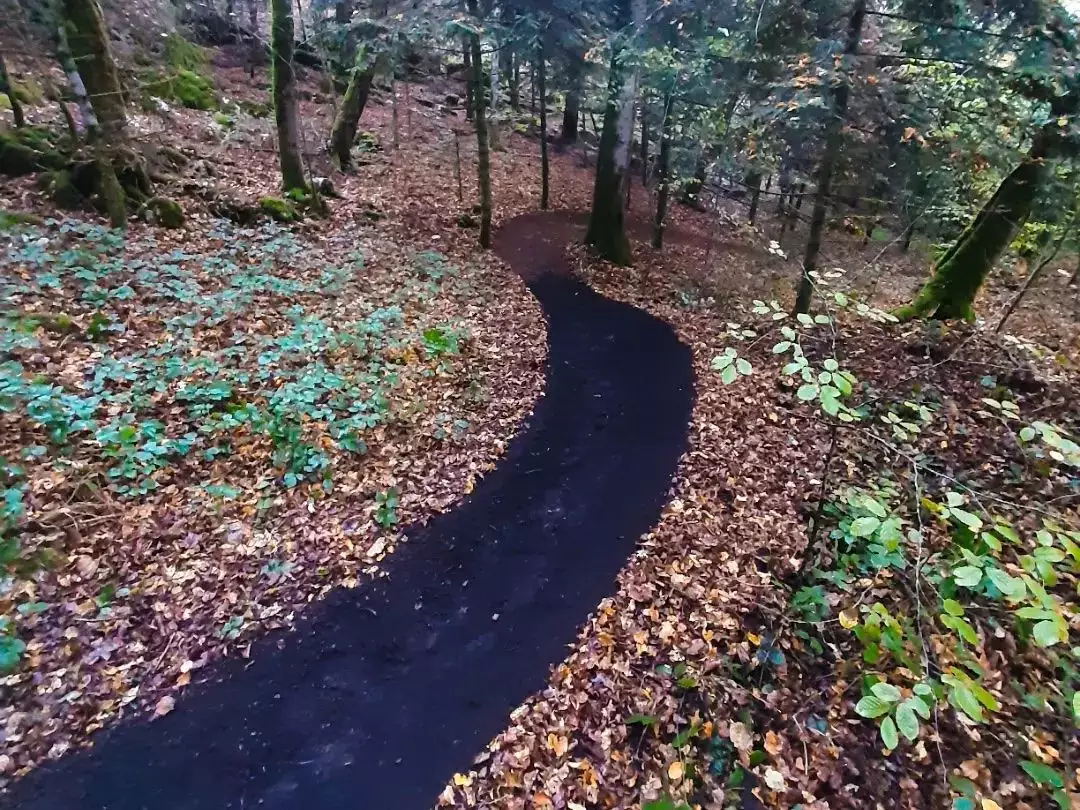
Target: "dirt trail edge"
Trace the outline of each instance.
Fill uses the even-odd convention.
[[[295,633],[270,635],[254,643],[249,661],[230,660],[201,673],[204,682],[189,688],[172,713],[159,719],[122,725],[98,735],[95,746],[37,770],[15,784],[0,806],[30,810],[183,810],[228,808],[410,810],[429,808],[453,773],[462,771],[504,725],[511,710],[546,681],[549,666],[559,661],[588,612],[613,589],[616,573],[658,517],[683,450],[694,395],[691,356],[667,325],[635,308],[603,298],[569,276],[562,252],[568,240],[582,235],[572,217],[532,213],[512,220],[497,234],[496,251],[524,276],[546,312],[550,340],[546,389],[526,430],[513,441],[507,455],[460,506],[416,530],[388,561],[388,577],[352,590],[338,590],[310,612]]]

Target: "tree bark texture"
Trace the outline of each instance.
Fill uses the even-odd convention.
[[[748,215],[748,222],[753,225],[756,220],[761,194],[762,173],[759,171],[752,171],[747,173],[745,180],[745,184],[749,188],[751,197]]]
[[[294,63],[294,25],[290,0],[271,0],[272,91],[278,143],[279,163],[282,176],[282,186],[285,191],[306,188],[299,143],[298,109]]]

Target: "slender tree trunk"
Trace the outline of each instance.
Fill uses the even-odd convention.
[[[541,210],[547,210],[549,203],[549,165],[547,119],[546,66],[546,56],[543,38],[537,46],[537,59],[536,72],[538,80],[538,86],[540,117],[541,165],[541,197],[540,206]]]
[[[520,110],[520,59],[515,51],[512,55],[512,61],[510,73],[510,78],[509,99],[512,109],[516,112]]]
[[[467,37],[464,43],[464,63],[466,79],[466,120],[470,121],[474,119],[475,104],[473,77],[472,56],[470,45]]]
[[[248,66],[249,78],[254,78],[256,65],[261,55],[263,46],[258,36],[253,36],[249,44],[248,56],[249,64]],[[248,0],[249,22],[249,27],[252,32],[258,32],[258,11],[261,0]]]
[[[456,129],[454,133],[455,155],[455,177],[457,188],[458,203],[462,203],[464,199],[463,192],[463,182],[461,168],[460,141],[460,137]]]
[[[821,245],[834,170],[840,151],[843,127],[850,92],[849,77],[844,72],[832,91],[832,108],[826,132],[825,151],[819,166],[815,201],[794,311],[803,314],[809,310],[813,292],[813,277]],[[857,54],[866,13],[866,0],[856,0],[849,22],[845,47],[845,70],[851,70],[852,57]]]
[[[648,187],[649,175],[649,149],[650,135],[648,123],[648,109],[647,94],[643,92],[640,104],[640,122],[641,132],[640,153],[639,157],[641,162],[641,183],[643,188]]]
[[[351,150],[355,140],[360,120],[367,102],[374,77],[374,70],[370,68],[362,68],[358,65],[353,68],[351,77],[333,123],[328,146],[329,153],[336,161],[340,169],[345,170],[351,167]]]
[[[391,80],[392,108],[392,144],[395,151],[399,148],[399,108],[396,78]]]
[[[622,191],[628,174],[634,118],[634,103],[637,87],[637,77],[627,63],[629,48],[624,46],[613,54],[608,85],[608,96],[598,154],[592,207],[585,242],[595,248],[601,257],[616,264],[627,265],[633,260],[625,229]],[[639,25],[645,20],[644,0],[630,0],[632,21]]]
[[[483,65],[480,38],[477,33],[469,36],[471,50],[473,94],[474,98],[474,115],[477,140],[478,164],[478,180],[480,199],[481,217],[480,234],[479,238],[481,247],[488,249],[491,243],[492,194],[490,174],[490,153],[485,108],[483,77]],[[468,0],[468,10],[478,24],[482,23],[478,13],[478,0]]]
[[[656,209],[653,227],[652,246],[657,249],[662,249],[664,226],[670,190],[670,165],[673,93],[669,90],[664,101],[664,110],[661,128],[661,136],[657,167],[658,183]]]
[[[0,55],[0,93],[6,94],[9,100],[14,119],[14,123],[17,128],[22,128],[26,124],[24,112],[21,103],[16,94],[7,70],[6,65],[1,52]]]
[[[490,114],[488,122],[490,148],[494,150],[500,150],[499,115],[498,111],[500,66],[499,61],[499,51],[494,51],[491,56],[489,81],[490,93]]]
[[[1030,215],[1035,199],[1044,184],[1047,174],[1046,161],[1051,131],[1044,129],[1037,134],[1028,155],[1003,181],[976,217],[947,252],[938,259],[933,274],[910,304],[893,313],[902,319],[932,316],[939,319],[971,319],[973,315],[972,304],[987,275]]]
[[[755,223],[760,200],[762,175],[761,171],[752,171],[747,173],[745,179],[745,183],[750,190],[751,197],[748,215],[748,220],[751,225]]]
[[[299,145],[298,111],[294,65],[294,52],[295,44],[291,0],[271,0],[272,91],[278,143],[279,163],[282,176],[282,186],[285,191],[296,189],[307,189]]]
[[[901,246],[901,253],[904,254],[908,253],[916,230],[916,223],[912,220],[905,229]]]

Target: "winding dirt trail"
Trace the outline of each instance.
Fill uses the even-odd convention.
[[[694,390],[690,353],[666,325],[637,309],[603,298],[569,276],[562,248],[582,233],[573,216],[531,213],[510,221],[496,236],[496,251],[524,277],[546,312],[549,336],[546,394],[500,464],[459,507],[414,531],[387,563],[389,577],[354,590],[336,592],[308,614],[296,633],[267,636],[254,645],[249,661],[231,660],[216,666],[161,719],[122,725],[99,735],[93,748],[39,769],[16,784],[0,805],[21,810],[222,810],[226,808],[420,810],[431,807],[439,790],[504,727],[509,711],[546,682],[548,667],[560,660],[584,618],[613,587],[615,575],[659,514],[685,443]]]

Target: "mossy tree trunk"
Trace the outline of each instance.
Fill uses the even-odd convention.
[[[547,210],[549,203],[549,181],[550,173],[548,147],[546,73],[546,56],[543,38],[541,38],[537,46],[536,65],[536,72],[538,83],[540,128],[541,152],[541,210]]]
[[[632,251],[625,231],[624,212],[624,184],[628,178],[634,120],[634,104],[637,88],[637,77],[628,64],[629,48],[626,44],[614,50],[609,74],[608,95],[598,153],[592,207],[585,241],[603,258],[620,265],[629,265],[632,261]],[[644,19],[644,0],[629,0],[631,21],[639,25]]]
[[[97,0],[62,0],[63,19],[58,34],[57,49],[60,59],[84,114],[84,120],[96,155],[97,195],[112,224],[119,228],[125,225],[129,198],[139,202],[152,196],[152,186],[143,160],[131,147],[128,137],[125,98],[111,50],[104,18]]]
[[[358,130],[358,126],[368,99],[374,76],[374,69],[357,64],[353,69],[349,82],[333,123],[329,141],[329,152],[343,171],[351,166],[351,151]]]
[[[1005,178],[974,219],[951,247],[937,261],[933,274],[910,304],[893,313],[902,319],[929,317],[941,319],[971,319],[973,315],[973,302],[987,275],[1030,215],[1036,197],[1043,186],[1048,172],[1046,162],[1049,132],[1045,130],[1037,135],[1028,154]]]
[[[283,190],[305,189],[306,185],[299,143],[299,131],[294,54],[295,45],[292,6],[290,0],[271,0],[272,97],[275,113],[279,159]]]
[[[492,193],[490,174],[490,149],[486,120],[483,64],[479,34],[473,34],[469,36],[471,64],[472,68],[470,82],[473,92],[474,121],[477,139],[479,200],[481,220],[479,241],[482,247],[486,249],[491,245]],[[477,0],[468,0],[468,11],[476,20],[478,27],[481,22]]]
[[[103,15],[97,0],[63,0],[65,32],[68,47],[93,108],[101,134],[106,143],[127,143],[125,100],[115,62],[112,55]]]
[[[2,53],[0,53],[0,92],[7,95],[13,115],[15,127],[20,128],[24,127],[26,122],[24,112],[20,101],[16,94],[9,76],[5,62]]]
[[[664,100],[664,109],[661,130],[657,169],[658,188],[655,214],[653,226],[652,245],[655,249],[662,249],[664,226],[670,191],[670,161],[671,149],[673,93],[669,90]]]

